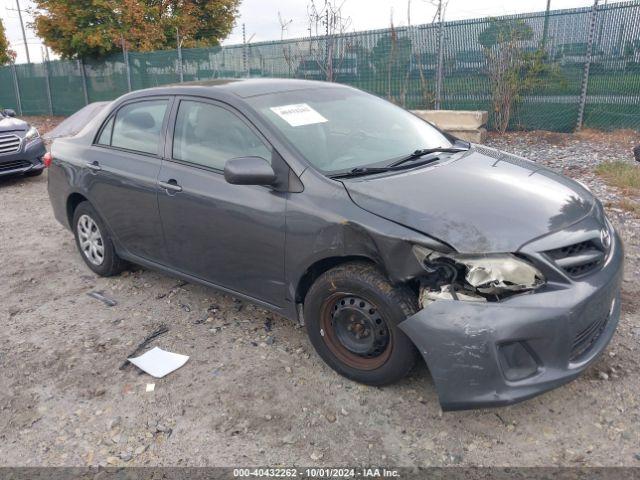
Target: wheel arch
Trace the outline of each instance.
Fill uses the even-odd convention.
[[[380,268],[383,266],[371,258],[364,255],[348,255],[346,256],[336,256],[326,257],[318,260],[308,267],[299,279],[297,283],[295,299],[296,303],[303,304],[307,293],[314,282],[318,277],[327,271],[340,265],[351,262],[358,261],[372,264]]]
[[[74,192],[69,195],[66,202],[66,212],[68,225],[73,229],[73,224],[72,226],[74,212],[78,205],[84,201],[89,201],[86,197],[80,193]]]

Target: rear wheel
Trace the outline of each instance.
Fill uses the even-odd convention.
[[[87,200],[79,204],[74,211],[73,220],[73,228],[77,246],[81,254],[83,259],[89,268],[97,274],[103,276],[112,276],[121,272],[126,266],[125,262],[117,256],[110,236],[103,222],[93,207]]]
[[[393,286],[379,270],[372,265],[360,262],[354,262],[337,267],[321,275],[311,287],[305,299],[304,314],[306,327],[311,342],[318,353],[329,366],[346,377],[359,382],[372,385],[382,385],[392,383],[404,377],[415,364],[417,352],[411,341],[397,326],[401,322],[417,310],[415,297],[408,288]]]

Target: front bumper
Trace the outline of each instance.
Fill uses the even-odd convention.
[[[17,152],[9,154],[4,154],[0,155],[0,177],[4,176],[25,174],[34,171],[45,169],[42,158],[46,152],[45,144],[40,137],[25,146],[23,141]]]
[[[620,318],[620,293],[623,271],[623,247],[618,235],[614,231],[611,249],[604,265],[598,272],[560,288],[512,297],[501,302],[481,303],[447,300],[437,300],[399,324],[400,329],[408,335],[424,357],[432,376],[443,410],[456,410],[507,405],[527,399],[571,381],[596,360],[612,338]],[[504,346],[520,343],[537,365],[535,372],[525,378],[514,381],[508,380],[509,375]],[[594,332],[592,341],[586,350],[576,355],[574,344],[584,331]]]

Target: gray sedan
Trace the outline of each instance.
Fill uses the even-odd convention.
[[[460,141],[390,102],[346,86],[311,81],[265,79],[184,84],[129,93],[103,108],[76,136],[55,140],[47,182],[55,217],[73,232],[86,265],[100,275],[116,275],[130,262],[159,270],[245,298],[304,325],[317,352],[336,372],[364,384],[385,385],[407,375],[420,355],[426,360],[444,410],[511,404],[573,380],[598,357],[613,336],[619,319],[623,248],[598,199],[580,184],[520,157]]]

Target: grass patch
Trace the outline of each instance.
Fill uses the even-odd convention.
[[[596,173],[600,176],[608,183],[613,186],[626,190],[640,190],[640,166],[632,163],[621,161],[604,162],[597,166]]]
[[[626,198],[622,198],[618,203],[618,207],[632,214],[637,217],[640,217],[640,203]]]

